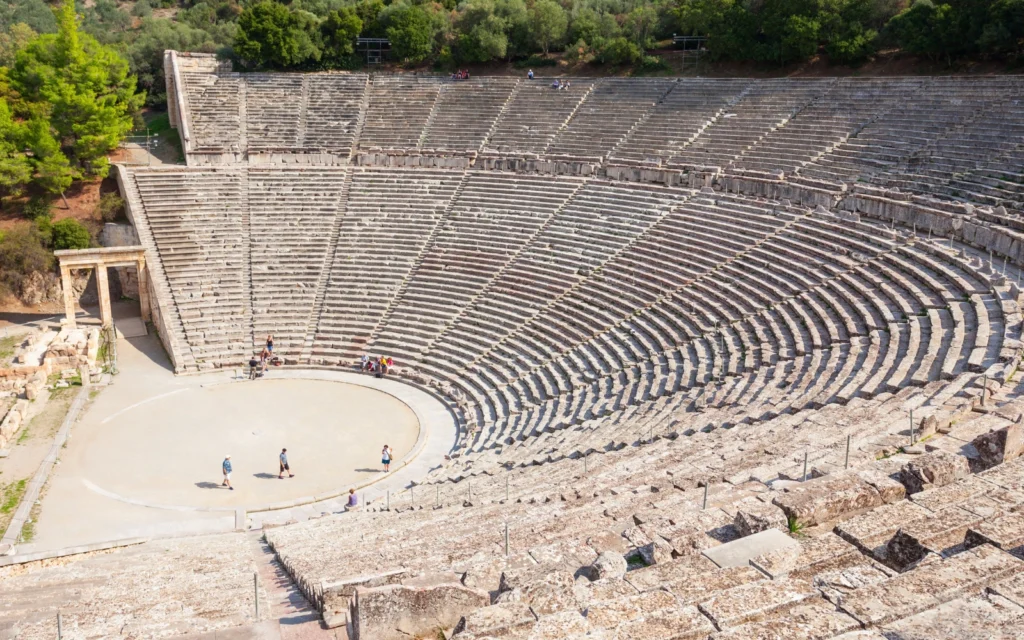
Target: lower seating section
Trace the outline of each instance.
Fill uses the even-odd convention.
[[[824,409],[817,416],[784,415],[763,424],[740,424],[727,428],[645,432],[643,424],[617,447],[592,450],[586,459],[520,456],[515,464],[478,473],[465,462],[465,470],[440,469],[414,488],[371,503],[368,509],[268,530],[266,539],[308,595],[329,616],[363,630],[376,619],[370,603],[409,584],[431,593],[432,585],[453,584],[480,597],[453,619],[456,640],[593,636],[714,639],[784,638],[788,640],[906,638],[1012,637],[1024,618],[1024,458],[979,467],[956,452],[979,433],[1008,428],[1021,407],[1010,403],[999,417],[969,410],[911,453],[897,450],[906,443],[906,412],[949,402],[925,388]],[[953,470],[921,487],[914,478],[941,466]],[[402,604],[392,618],[411,624]]]
[[[0,637],[22,640],[50,640],[58,637],[57,616],[61,616],[63,638],[155,638],[218,633],[256,623],[253,575],[256,567],[246,534],[228,534],[202,537],[159,540],[110,551],[102,551],[0,568]],[[258,595],[265,603],[267,588],[258,583]]]
[[[186,340],[179,348],[186,360],[201,368],[235,365],[248,360],[252,339],[251,287],[246,277],[252,261],[249,238],[248,173],[243,169],[193,171],[139,171],[131,174],[144,211],[146,231],[139,235],[153,238],[151,248],[161,265],[154,275],[163,275],[167,295],[163,303],[171,308],[171,317],[180,319],[180,326],[173,329]]]
[[[342,193],[344,182],[336,171],[307,168],[292,172],[271,168],[254,168],[249,171],[250,252],[253,348],[258,353],[269,333],[275,336],[275,353],[289,360],[298,359],[313,312],[318,285],[329,260],[327,253],[336,233],[335,222],[343,208]]]
[[[776,416],[976,377],[1003,363],[1020,327],[1012,293],[946,244],[905,236],[876,222],[776,201],[720,192],[587,179],[496,172],[382,168],[254,168],[230,171],[137,170],[133,176],[158,257],[157,286],[166,288],[173,349],[189,353],[184,369],[237,364],[271,332],[288,362],[351,366],[365,353],[394,356],[402,375],[442,390],[466,428],[458,443],[462,453],[493,452],[514,443],[542,443],[541,435],[614,414],[629,425],[635,412],[652,413],[662,425],[675,413],[721,408],[723,422],[760,422]],[[201,197],[211,184],[235,184],[210,201]],[[200,249],[194,244],[200,233],[213,240]],[[226,284],[214,297],[209,283]]]
[[[319,316],[313,353],[314,362],[345,365],[364,353],[371,336],[382,321],[414,269],[422,262],[427,244],[438,228],[463,177],[463,173],[431,170],[397,171],[382,169],[355,169],[352,175],[325,294]]]
[[[430,241],[422,260],[410,277],[401,295],[393,301],[386,323],[372,337],[367,349],[392,353],[404,363],[415,363],[444,330],[485,291],[493,279],[530,244],[532,239],[552,222],[556,215],[583,182],[577,179],[540,177],[501,173],[472,172],[467,177],[438,231]]]

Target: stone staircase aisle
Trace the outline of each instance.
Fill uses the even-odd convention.
[[[270,627],[279,627],[279,635],[272,632],[267,636],[284,640],[348,640],[349,636],[345,627],[329,630],[324,627],[320,614],[304,597],[270,548],[262,538],[262,532],[249,533],[255,565],[266,594],[266,600],[260,603],[261,618],[270,621]]]

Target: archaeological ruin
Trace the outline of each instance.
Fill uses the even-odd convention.
[[[188,166],[116,166],[116,176],[141,248],[140,295],[178,380],[243,370],[271,333],[285,372],[313,376],[356,371],[363,354],[393,356],[391,383],[436,402],[436,420],[455,425],[443,456],[409,445],[425,471],[397,487],[346,510],[347,486],[302,502],[228,511],[232,530],[170,537],[144,536],[53,553],[24,553],[12,544],[0,558],[0,638],[55,638],[58,611],[64,638],[287,637],[259,554],[269,553],[282,581],[307,603],[320,637],[360,639],[913,640],[1024,638],[1024,387],[1020,367],[1024,262],[1024,76],[764,79],[574,78],[565,90],[540,79],[339,73],[236,73],[209,54],[165,54],[169,105]]]

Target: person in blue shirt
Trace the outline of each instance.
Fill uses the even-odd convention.
[[[528,72],[528,79],[531,79],[531,81],[534,77],[534,73],[532,69],[531,68]]]
[[[285,471],[288,471],[290,477],[294,477],[294,474],[291,473],[290,468],[288,461],[287,454],[287,449],[284,447],[279,455],[280,470],[279,468],[279,479],[283,479],[283,475]]]
[[[227,486],[231,490],[233,490],[233,486],[231,485],[230,478],[232,470],[231,457],[229,453],[225,457],[222,463],[222,469],[224,480],[223,478],[222,486]]]

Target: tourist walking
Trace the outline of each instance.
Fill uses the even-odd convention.
[[[387,444],[385,444],[382,451],[382,459],[381,461],[383,465],[385,473],[389,472],[390,464],[393,458],[392,450],[390,448]]]
[[[230,490],[234,490],[230,480],[232,470],[231,455],[227,454],[222,463],[222,467],[223,479],[222,486],[227,486]]]
[[[283,479],[283,474],[287,471],[290,478],[295,476],[291,473],[290,468],[288,461],[286,448],[282,448],[282,450],[279,456],[279,461],[280,465],[279,472],[279,479]]]

